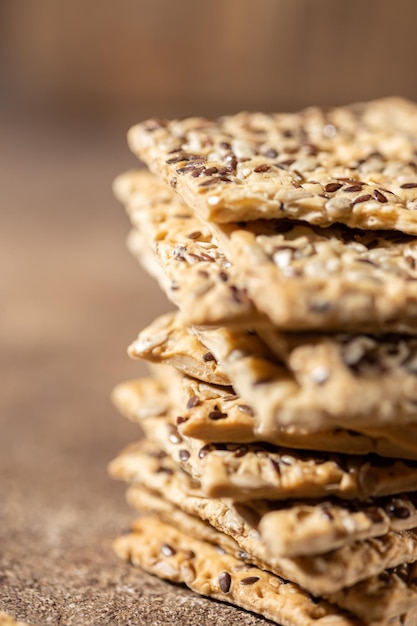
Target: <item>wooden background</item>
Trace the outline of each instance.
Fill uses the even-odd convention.
[[[189,0],[73,0],[64,3],[53,0],[4,0],[0,5],[0,49],[3,53],[3,97],[8,97],[8,87],[23,100],[38,105],[108,117],[146,116],[156,114],[222,113],[244,108],[278,110],[314,104],[335,104],[397,93],[417,100],[416,39],[417,3],[413,0],[219,0],[196,2]]]
[[[124,142],[128,125],[150,115],[214,114],[242,109],[294,109],[311,103],[332,104],[396,93],[417,99],[415,24],[417,9],[415,0],[374,0],[342,2],[335,0],[213,0],[205,3],[182,0],[74,0],[70,2],[2,0],[0,8],[0,609],[33,624],[123,624],[166,625],[261,624],[264,620],[203,599],[135,571],[114,558],[110,542],[134,517],[123,501],[123,485],[115,484],[107,477],[106,465],[119,449],[137,437],[139,432],[116,414],[109,401],[110,390],[119,380],[143,374],[145,367],[129,361],[124,350],[139,330],[169,306],[154,284],[125,252],[124,241],[128,226],[123,211],[112,198],[111,181],[117,173],[136,164]]]

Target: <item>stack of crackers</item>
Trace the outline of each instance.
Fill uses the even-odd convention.
[[[243,113],[218,119],[149,120],[129,130],[129,145],[151,171],[130,171],[115,180],[115,194],[125,204],[133,226],[128,243],[130,249],[178,309],[152,322],[129,347],[129,355],[150,362],[150,377],[120,384],[113,393],[120,412],[140,425],[146,437],[123,452],[111,465],[112,475],[128,482],[128,502],[142,514],[131,533],[116,540],[117,553],[161,578],[184,583],[198,593],[235,604],[286,626],[417,626],[417,106],[396,97],[324,111],[313,107],[296,114]]]

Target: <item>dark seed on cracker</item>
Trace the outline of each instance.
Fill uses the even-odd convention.
[[[353,200],[353,204],[357,204],[371,200],[372,198],[371,194],[366,194],[359,196]]]
[[[219,420],[227,418],[227,413],[225,413],[219,410],[213,410],[215,411],[211,411],[208,416],[210,420],[216,421]]]
[[[361,191],[362,187],[362,185],[358,184],[356,185],[352,185],[348,187],[343,190],[345,192],[351,193]]]
[[[378,189],[374,190],[373,195],[374,199],[381,203],[385,203],[389,201],[387,199]]]
[[[209,445],[205,445],[199,450],[198,455],[199,458],[202,459],[209,454],[210,450],[210,449]]]
[[[192,396],[188,399],[187,403],[186,408],[189,409],[196,407],[200,402],[198,396]]]
[[[254,412],[252,408],[248,405],[244,404],[239,404],[237,407],[239,410],[240,411],[252,417],[254,416]]]
[[[197,231],[199,230],[195,231],[194,231],[188,234],[187,237],[189,239],[194,240],[198,239],[201,235],[202,234],[201,231]]]
[[[254,172],[259,173],[263,173],[268,171],[272,168],[271,167],[269,164],[262,164],[254,168]]]
[[[260,579],[259,577],[255,576],[249,576],[242,579],[241,578],[240,584],[243,585],[252,585],[259,581]]]
[[[220,588],[223,593],[228,593],[230,589],[232,580],[230,574],[226,571],[224,571],[219,574],[219,582]]]
[[[179,451],[179,459],[184,462],[185,462],[189,459],[190,455],[190,454],[187,449],[182,449],[180,450]]]

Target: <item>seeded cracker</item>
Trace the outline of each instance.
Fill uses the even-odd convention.
[[[155,275],[166,294],[180,309],[185,322],[191,324],[249,324],[253,327],[269,327],[273,324],[283,330],[332,330],[373,332],[416,332],[417,308],[417,244],[414,237],[391,232],[350,231],[340,225],[325,229],[296,222],[270,220],[244,224],[206,225],[195,217],[176,195],[146,172],[129,172],[116,179],[115,187],[119,198],[125,203],[135,228],[129,241],[131,251]]]
[[[257,312],[249,300],[245,290],[238,287],[233,268],[218,246],[207,226],[203,225],[170,189],[165,189],[156,178],[145,172],[129,172],[118,177],[114,184],[115,195],[125,204],[134,227],[128,239],[128,246],[132,253],[157,280],[169,299],[179,307],[186,322],[201,324],[218,324],[241,323],[261,325],[267,323],[265,316]]]
[[[239,514],[241,510],[227,500],[209,498],[202,494],[199,485],[176,468],[169,457],[164,456],[161,450],[147,442],[129,448],[111,463],[110,467],[113,477],[133,483],[127,494],[130,505],[138,507],[137,490],[135,485],[143,486],[164,496],[166,500],[179,507],[185,512],[207,521],[220,532],[232,538],[243,552],[264,568],[298,584],[315,595],[331,594],[400,564],[417,560],[417,540],[415,531],[390,532],[381,537],[352,542],[325,554],[294,557],[283,557],[275,555],[268,542],[264,540],[257,527],[259,516],[256,503],[245,505],[254,507],[252,516]],[[230,541],[222,546],[229,550]]]
[[[308,450],[312,449],[323,451],[362,455],[373,453],[389,457],[417,460],[417,429],[411,426],[386,428],[366,434],[339,429],[315,432],[312,439],[312,434],[302,428],[292,427],[280,427],[269,439],[255,431],[254,410],[228,387],[214,386],[180,374],[174,375],[166,366],[154,366],[154,373],[158,381],[157,385],[152,378],[128,381],[117,386],[112,395],[114,403],[120,412],[131,420],[140,424],[143,418],[155,415],[167,415],[171,423],[177,426],[179,434],[216,443],[226,442],[244,444],[259,441],[266,441],[278,446]],[[161,379],[164,379],[165,387],[161,388]]]
[[[179,469],[170,458],[154,446],[142,443],[129,449],[112,463],[113,476],[135,483],[127,495],[137,509],[136,487],[145,488],[159,494],[162,506],[169,502],[191,515],[195,515],[217,527],[219,523],[212,520],[217,517],[222,519],[222,531],[233,535],[240,533],[243,539],[250,536],[262,542],[264,549],[259,546],[256,551],[258,559],[267,559],[269,555],[273,557],[293,557],[320,554],[343,547],[356,541],[384,535],[390,531],[410,530],[417,527],[416,496],[411,493],[360,502],[325,498],[309,501],[272,501],[260,500],[238,503],[227,500],[211,499],[205,496],[198,483]],[[139,463],[142,469],[139,476]]]
[[[404,363],[400,354],[401,342],[382,338],[376,346],[370,339],[372,357],[376,358],[372,365],[367,363],[366,354],[368,345],[366,337],[346,338],[335,336],[311,338],[307,337],[304,344],[297,338],[282,342],[289,349],[281,351],[281,359],[272,358],[265,344],[254,334],[235,329],[220,328],[215,330],[205,329],[194,329],[197,335],[220,362],[231,380],[236,391],[253,406],[257,417],[257,431],[270,437],[277,427],[298,425],[311,432],[339,427],[366,432],[406,424],[412,424],[416,418],[415,403],[413,399],[416,377],[407,367],[407,358]],[[353,348],[359,348],[362,338],[363,361],[353,354]],[[380,393],[382,384],[384,388],[384,394]],[[394,352],[388,354],[392,346]]]
[[[112,398],[122,413],[141,427],[145,439],[121,453],[110,465],[112,475],[129,483],[128,502],[145,516],[115,546],[119,554],[160,577],[185,583],[197,592],[254,610],[284,626],[417,626],[417,156],[417,106],[399,98],[386,99],[323,111],[314,107],[296,114],[242,113],[217,119],[149,120],[129,131],[129,145],[154,173],[131,171],[115,180],[115,194],[125,205],[133,227],[128,240],[129,248],[180,311],[157,319],[129,347],[129,355],[149,361],[151,378],[128,381],[116,387]]]
[[[182,582],[198,593],[234,604],[260,614],[285,626],[360,626],[359,622],[344,616],[342,612],[323,601],[315,602],[306,594],[290,583],[288,585],[280,579],[254,567],[244,565],[237,559],[220,551],[214,546],[183,534],[172,526],[163,523],[149,516],[136,522],[133,533],[118,539],[115,545],[116,551],[123,557],[152,573],[174,582]]]
[[[153,323],[153,333],[141,332],[136,340],[129,346],[128,353],[131,357],[157,363],[163,362],[201,380],[218,385],[230,385],[230,381],[226,374],[213,356],[197,338],[193,333],[184,333],[182,324],[173,325],[173,318],[170,314],[160,317]]]
[[[368,231],[348,229],[340,225],[323,228],[292,221],[268,220],[221,226],[212,224],[212,229],[239,275],[256,307],[265,313],[277,328],[293,330],[362,330],[376,334],[389,331],[415,333],[417,308],[417,239],[394,231]]]
[[[417,592],[415,584],[416,566],[412,564],[408,564],[395,569],[382,572],[379,576],[373,577],[330,596],[331,602],[362,618],[367,624],[371,623],[385,626],[389,618],[389,624],[401,622],[405,624],[405,615],[409,624],[417,619],[413,617],[417,608]],[[145,513],[157,516],[165,523],[173,526],[185,534],[189,534],[196,539],[219,545],[229,554],[236,556],[247,565],[251,563],[264,570],[266,565],[255,561],[249,561],[247,554],[237,550],[232,540],[209,525],[203,522],[194,516],[184,513],[174,506],[166,502],[146,489],[134,489],[135,498],[130,500],[134,507]]]
[[[417,221],[414,214],[417,204],[417,181],[415,153],[417,144],[417,106],[398,97],[381,100],[323,111],[318,108],[310,108],[295,114],[242,113],[213,120],[194,118],[170,121],[153,119],[133,127],[128,136],[130,146],[134,153],[178,192],[187,204],[204,218],[216,222],[279,218],[301,219],[313,224],[327,226],[336,222],[363,229],[394,229],[417,235]]]
[[[239,328],[191,329],[184,326],[175,314],[171,313],[160,317],[140,333],[139,343],[134,342],[130,350],[131,355],[165,363],[175,363],[176,367],[187,374],[208,380],[214,367],[225,375],[226,380],[252,409],[255,417],[254,426],[261,438],[270,441],[278,435],[281,427],[299,427],[308,432],[331,430],[337,427],[365,432],[374,430],[379,431],[375,436],[390,438],[390,431],[402,448],[417,449],[417,430],[413,427],[403,439],[397,427],[416,420],[417,378],[415,371],[417,356],[417,342],[415,338],[401,338],[387,337],[377,340],[367,336],[336,335],[332,336],[306,335],[286,335],[267,330],[267,344],[275,349],[275,353],[255,334]],[[194,348],[193,356],[184,357],[181,345],[191,341]],[[384,394],[379,393],[383,384]],[[197,343],[197,336],[203,345]]]
[[[237,501],[242,501],[260,498],[276,499],[325,497],[331,495],[344,498],[364,498],[396,494],[406,491],[417,490],[417,462],[383,458],[372,455],[368,457],[329,454],[278,447],[260,443],[243,445],[226,443],[218,444],[182,437],[168,419],[160,416],[143,420],[141,426],[149,440],[155,443],[167,453],[189,473],[200,482],[205,494],[211,497],[230,497]]]

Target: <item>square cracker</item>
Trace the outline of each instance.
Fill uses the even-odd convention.
[[[189,206],[206,219],[219,222],[288,217],[326,226],[336,222],[364,229],[397,229],[417,235],[417,222],[414,211],[417,205],[417,167],[415,155],[417,144],[417,106],[399,98],[387,98],[371,102],[326,110],[311,108],[292,114],[241,113],[213,120],[197,117],[173,121],[152,119],[133,127],[128,134],[129,144],[134,153],[178,192]]]
[[[230,384],[254,413],[254,426],[260,438],[270,441],[279,436],[282,427],[303,429],[306,433],[333,430],[338,427],[359,432],[378,431],[369,435],[381,441],[377,451],[390,456],[389,445],[384,446],[384,440],[394,439],[397,446],[415,453],[417,445],[417,429],[412,425],[408,433],[404,425],[416,423],[417,377],[416,370],[417,354],[417,340],[413,338],[356,336],[344,335],[287,335],[271,330],[265,336],[269,345],[253,332],[240,328],[221,327],[215,328],[186,327],[177,315],[170,313],[159,317],[140,333],[130,350],[132,356],[162,363],[171,364],[184,373],[208,381],[222,372],[224,384]],[[193,354],[184,354],[183,346],[193,346]],[[385,394],[380,393],[382,384]]]
[[[205,224],[173,193],[149,173],[132,171],[120,176],[115,182],[115,194],[125,203],[135,228],[129,239],[130,249],[157,279],[169,298],[179,307],[186,322],[193,324],[249,324],[256,327],[276,326],[282,330],[335,330],[372,332],[417,332],[417,239],[400,233],[350,230],[340,225],[323,228],[286,220],[268,220],[226,225]]]
[[[235,389],[255,410],[257,431],[269,438],[279,426],[298,426],[312,433],[337,427],[366,433],[386,429],[386,434],[403,425],[402,432],[406,434],[405,423],[411,427],[408,444],[406,435],[403,442],[405,448],[413,445],[412,440],[417,431],[412,427],[417,417],[415,397],[417,390],[417,377],[412,369],[417,347],[414,339],[406,338],[330,335],[278,335],[281,347],[273,357],[269,348],[254,332],[224,327],[215,329],[193,327],[194,332],[218,360],[229,377]],[[385,393],[381,395],[381,384]]]
[[[380,575],[369,578],[330,596],[331,602],[362,618],[368,624],[381,624],[385,626],[388,620],[390,624],[406,623],[411,624],[417,607],[417,595],[415,579],[417,572],[416,564],[407,564],[391,570],[384,571]],[[132,505],[148,515],[156,515],[162,522],[173,526],[182,532],[197,539],[220,546],[229,554],[240,559],[246,564],[250,563],[258,567],[262,570],[268,570],[267,564],[253,560],[249,560],[248,555],[239,550],[237,545],[226,535],[216,530],[209,524],[192,515],[187,514],[157,495],[146,489],[135,489],[135,499]]]
[[[160,416],[143,420],[141,426],[146,436],[168,454],[190,474],[199,481],[205,494],[211,497],[229,497],[237,501],[245,501],[261,498],[283,500],[294,498],[316,498],[333,496],[348,499],[376,497],[417,490],[416,462],[382,458],[375,455],[355,456],[299,450],[273,446],[264,443],[246,444],[221,443],[217,444],[181,436],[169,418]]]
[[[295,582],[315,595],[329,595],[379,573],[386,569],[417,560],[417,541],[415,531],[388,532],[384,537],[356,541],[324,554],[293,557],[277,556],[272,549],[267,537],[263,538],[258,519],[263,516],[262,503],[251,502],[252,516],[240,514],[240,509],[228,500],[209,498],[203,494],[198,483],[179,470],[162,451],[148,442],[144,442],[128,449],[113,461],[110,467],[112,476],[134,484],[128,491],[128,502],[135,508],[140,508],[140,486],[150,489],[185,512],[208,522],[215,528],[233,539],[247,558],[282,577]]]
[[[184,375],[164,365],[154,365],[153,369],[154,377],[127,381],[119,384],[114,390],[112,396],[114,403],[121,413],[132,421],[140,424],[143,418],[166,414],[182,435],[215,443],[227,442],[244,444],[259,441],[266,441],[278,446],[293,448],[362,455],[373,453],[389,457],[417,460],[417,427],[408,426],[380,429],[366,434],[337,428],[312,434],[302,428],[291,426],[277,428],[270,437],[257,431],[254,410],[230,387],[215,386]]]
[[[362,330],[375,334],[383,332],[416,332],[415,319],[417,312],[417,238],[393,231],[366,231],[348,228],[339,224],[324,228],[290,220],[262,220],[251,222],[211,226],[214,235],[236,270],[256,307],[268,316],[274,326],[282,329],[297,330],[323,329],[328,330]]]
[[[118,555],[134,564],[159,577],[173,582],[184,583],[192,590],[202,595],[225,601],[264,616],[283,626],[362,626],[357,620],[322,600],[316,600],[291,583],[282,580],[278,577],[246,564],[212,544],[183,533],[174,526],[162,522],[151,516],[142,518],[136,522],[132,533],[121,537],[115,543],[115,549]]]
[[[293,557],[323,554],[361,540],[384,535],[391,531],[409,530],[417,527],[417,499],[412,493],[367,500],[362,502],[332,499],[327,497],[317,500],[274,501],[260,500],[249,501],[243,504],[227,500],[214,499],[206,496],[198,485],[189,477],[167,456],[162,456],[162,451],[148,442],[126,452],[111,465],[115,477],[134,481],[134,485],[154,491],[167,502],[177,506],[187,513],[198,516],[216,526],[216,518],[222,518],[222,528],[228,535],[241,534],[239,541],[250,537],[253,542],[259,539],[260,544],[255,552],[259,559],[267,559],[267,554],[273,557]],[[134,507],[137,501],[135,487],[127,494]],[[245,549],[251,553],[255,551],[248,544]],[[140,462],[141,474],[136,473]]]

